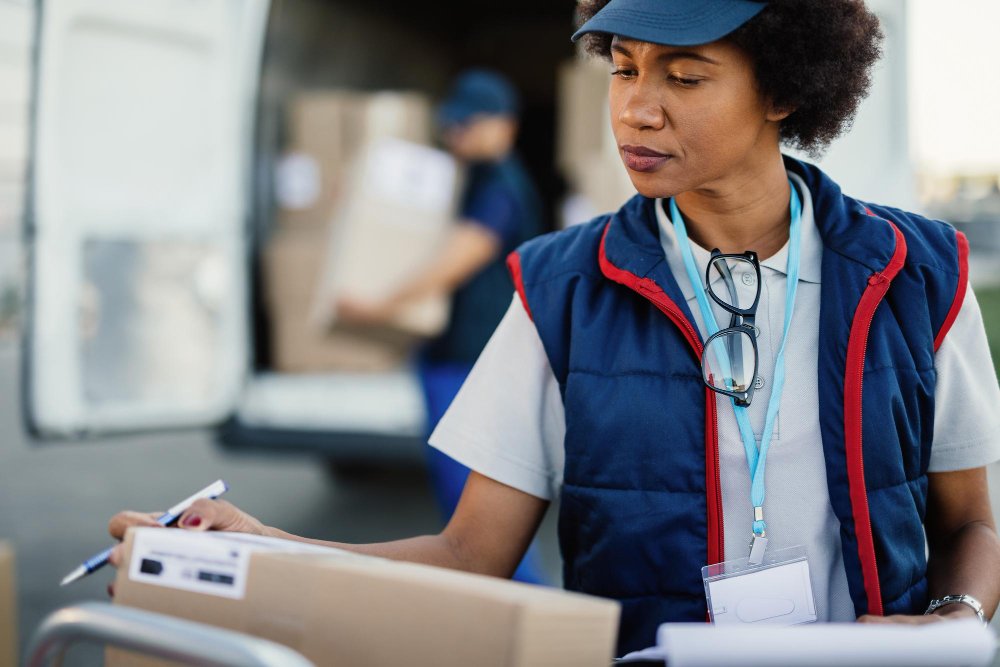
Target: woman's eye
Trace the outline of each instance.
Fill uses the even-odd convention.
[[[693,87],[698,85],[703,80],[699,79],[689,78],[677,75],[670,75],[670,79],[674,82],[682,86],[687,87]]]
[[[636,74],[635,70],[626,68],[617,68],[611,72],[611,75],[623,79],[630,79],[635,78]]]

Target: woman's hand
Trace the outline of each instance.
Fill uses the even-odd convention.
[[[212,530],[248,533],[258,535],[267,535],[267,529],[259,520],[226,501],[218,500],[201,499],[194,502],[189,509],[182,514],[178,521],[178,526],[183,529],[198,531]],[[163,527],[155,521],[159,513],[145,513],[130,511],[124,511],[115,515],[109,522],[108,531],[113,538],[121,541],[129,527]],[[123,545],[119,544],[113,551],[109,560],[114,567],[120,566],[123,554]]]
[[[976,613],[969,607],[959,604],[945,606],[933,613],[925,615],[895,615],[885,616],[863,615],[856,620],[860,623],[871,624],[887,624],[920,625],[949,620],[967,620],[973,618],[978,619]]]
[[[198,499],[180,516],[178,526],[185,529],[200,531],[214,530],[262,535],[266,534],[266,527],[257,519],[224,500]],[[108,528],[110,535],[119,541],[123,539],[128,528],[135,526],[146,526],[155,527],[160,525],[155,520],[158,514],[125,511],[117,514],[110,520]]]
[[[397,311],[397,305],[394,300],[372,301],[358,298],[348,295],[341,295],[336,302],[337,319],[348,324],[363,326],[376,326],[383,325],[390,321]]]

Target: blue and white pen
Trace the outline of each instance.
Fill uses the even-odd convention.
[[[200,491],[170,508],[156,519],[157,523],[167,527],[177,520],[197,499],[214,499],[220,496],[228,490],[228,486],[223,480],[219,479]],[[115,547],[112,546],[90,558],[63,579],[60,586],[64,586],[77,580],[99,569],[108,563],[111,553]]]

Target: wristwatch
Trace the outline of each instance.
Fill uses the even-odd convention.
[[[941,598],[932,600],[924,614],[927,615],[931,614],[936,610],[942,607],[953,604],[962,604],[972,609],[984,626],[988,624],[983,611],[982,604],[975,598],[966,594],[961,595],[947,595]]]

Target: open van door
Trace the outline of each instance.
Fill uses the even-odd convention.
[[[206,425],[222,421],[233,412],[244,388],[250,362],[248,248],[255,105],[269,0],[43,0],[38,11],[32,153],[26,233],[30,247],[24,393],[26,419],[34,434],[55,437]]]

